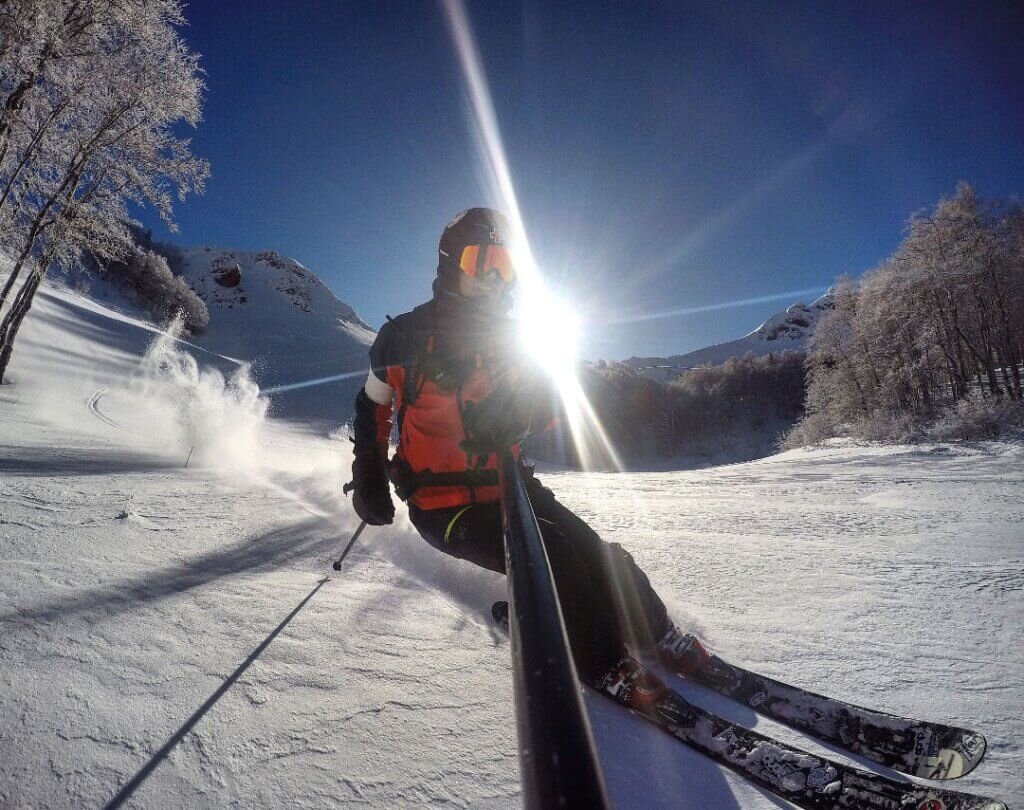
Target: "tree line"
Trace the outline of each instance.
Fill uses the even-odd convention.
[[[892,255],[857,280],[842,276],[830,291],[835,306],[818,321],[807,352],[730,359],[722,365],[689,369],[668,385],[649,380],[627,364],[602,362],[584,368],[579,379],[595,416],[620,458],[630,465],[684,457],[745,459],[842,436],[881,441],[987,439],[1024,427],[1024,208],[1016,200],[982,199],[968,184],[960,183],[954,194],[908,219],[903,239]],[[546,437],[532,437],[528,450],[542,459],[579,466],[611,466],[611,457],[583,458],[565,429]]]
[[[688,369],[668,384],[651,380],[626,363],[600,363],[585,366],[580,373],[580,385],[605,436],[627,467],[670,463],[674,460],[740,461],[771,454],[780,439],[804,413],[805,380],[804,357],[801,352],[787,351],[758,357],[752,354],[732,358],[720,365]],[[531,438],[527,448],[533,457],[574,466],[607,468],[613,463],[610,456],[602,454],[596,436],[587,442],[589,457],[585,459],[569,435],[568,416],[563,413],[558,430]]]
[[[931,434],[944,438],[993,436],[1024,421],[1021,372],[1024,361],[1024,209],[1017,201],[984,200],[964,182],[951,197],[942,199],[932,210],[911,216],[897,251],[857,282],[845,277],[834,287],[835,308],[818,322],[807,358],[807,415],[785,441],[788,447],[843,435],[885,440],[903,440]]]
[[[119,259],[97,257],[86,251],[82,259],[83,276],[89,279],[99,278],[126,293],[131,300],[160,322],[169,323],[178,317],[186,333],[196,334],[204,332],[209,325],[210,317],[207,305],[180,275],[183,265],[180,259],[181,253],[175,246],[154,241],[150,232],[129,224],[129,229],[135,240]],[[172,268],[172,257],[177,257],[176,266]]]
[[[173,231],[172,202],[202,190],[209,164],[191,154],[190,141],[176,133],[178,124],[197,125],[200,119],[203,84],[197,55],[191,52],[177,33],[184,20],[180,0],[4,0],[0,5],[0,244],[14,262],[0,293],[0,381],[7,368],[16,336],[45,274],[54,266],[72,268],[86,253],[102,262],[136,263],[132,270],[143,271],[129,226],[129,205],[151,206]]]

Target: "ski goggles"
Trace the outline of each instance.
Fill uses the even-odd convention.
[[[514,283],[516,276],[510,252],[507,247],[500,245],[488,244],[486,245],[469,245],[463,248],[459,261],[459,269],[468,276],[483,279],[492,274],[496,274],[507,285]]]

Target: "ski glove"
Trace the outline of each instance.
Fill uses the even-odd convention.
[[[485,455],[516,445],[528,435],[541,430],[551,421],[554,410],[549,387],[536,375],[524,375],[516,380],[516,385],[503,385],[494,390],[486,399],[476,403],[469,402],[464,405],[463,420],[466,438],[462,445],[464,450],[470,454]]]
[[[394,504],[386,482],[382,487],[366,487],[362,488],[357,485],[353,493],[352,502],[357,515],[368,524],[375,526],[388,525],[393,523],[395,512]]]
[[[362,389],[356,399],[353,437],[354,447],[354,458],[352,468],[353,507],[361,519],[374,526],[392,524],[395,513],[387,471],[387,438],[390,432],[390,420],[391,406],[374,403]]]

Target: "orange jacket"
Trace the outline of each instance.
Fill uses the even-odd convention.
[[[508,361],[512,323],[503,313],[487,312],[456,299],[436,298],[412,311],[387,321],[370,349],[371,371],[364,391],[375,404],[375,439],[386,457],[394,411],[397,407],[398,448],[389,470],[400,496],[421,509],[427,510],[500,500],[496,454],[474,455],[462,446],[467,437],[463,417],[467,410],[485,399],[515,371]],[[518,456],[518,444],[512,450]]]

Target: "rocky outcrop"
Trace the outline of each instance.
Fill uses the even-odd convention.
[[[234,268],[217,273],[215,270],[214,276],[217,283],[221,286],[227,288],[237,287],[241,281],[241,269],[236,265]]]

